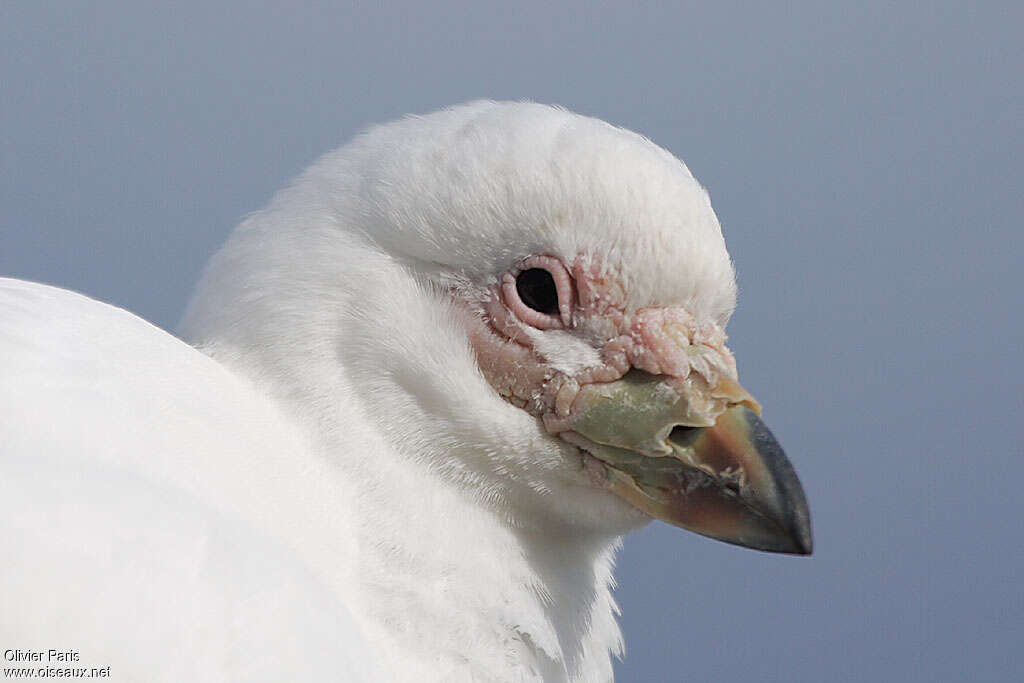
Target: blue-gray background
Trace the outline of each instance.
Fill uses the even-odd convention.
[[[812,504],[817,550],[812,559],[768,556],[717,544],[657,523],[626,540],[617,575],[628,652],[617,673],[624,681],[1010,681],[1024,677],[1024,461],[1021,293],[1024,145],[1024,5],[988,3],[762,3],[564,5],[545,2],[412,2],[355,8],[329,3],[174,2],[158,10],[135,0],[95,3],[5,1],[0,9],[0,273],[63,285],[128,308],[165,327],[174,326],[203,264],[234,224],[310,161],[369,123],[479,97],[553,102],[640,131],[683,158],[710,191],[739,271],[742,301],[729,331],[745,383],[763,401],[768,419],[796,464]]]

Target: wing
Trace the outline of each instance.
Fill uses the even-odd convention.
[[[41,661],[21,662],[25,667],[108,667],[112,680],[183,681],[373,680],[368,653],[328,568],[329,559],[347,552],[348,530],[329,513],[337,489],[295,427],[250,385],[195,349],[129,313],[64,290],[0,278],[0,606],[0,641],[25,651],[42,652]],[[77,653],[76,657],[55,658],[48,650]]]

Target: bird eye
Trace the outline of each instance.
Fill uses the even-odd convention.
[[[558,315],[559,309],[558,290],[554,278],[548,270],[541,268],[531,268],[521,272],[516,278],[516,291],[524,304],[535,311],[548,315]]]

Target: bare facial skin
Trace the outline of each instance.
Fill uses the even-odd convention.
[[[504,397],[543,419],[550,432],[557,435],[569,428],[574,402],[584,385],[617,381],[633,368],[683,381],[694,371],[710,385],[717,385],[722,378],[736,379],[735,359],[725,345],[726,333],[713,321],[698,321],[681,307],[647,308],[634,311],[625,310],[624,282],[616,273],[593,258],[581,254],[569,268],[551,256],[531,256],[504,275],[500,285],[492,290],[484,309],[488,329],[476,329],[473,342],[486,377]],[[538,330],[562,330],[595,350],[594,363],[567,373],[546,362]],[[558,292],[558,314],[542,314],[524,304],[515,287],[516,277],[526,271],[542,267],[551,273]]]

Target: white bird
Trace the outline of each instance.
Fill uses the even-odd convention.
[[[376,127],[318,161],[261,211],[244,219],[209,265],[184,316],[179,339],[124,311],[57,288],[6,279],[0,287],[0,630],[6,666],[107,668],[112,680],[187,681],[381,680],[608,681],[623,647],[611,592],[613,559],[623,535],[655,517],[716,538],[765,550],[810,553],[810,527],[801,485],[737,379],[723,332],[737,293],[732,266],[707,195],[680,160],[639,135],[557,108],[529,103],[476,102]]]

